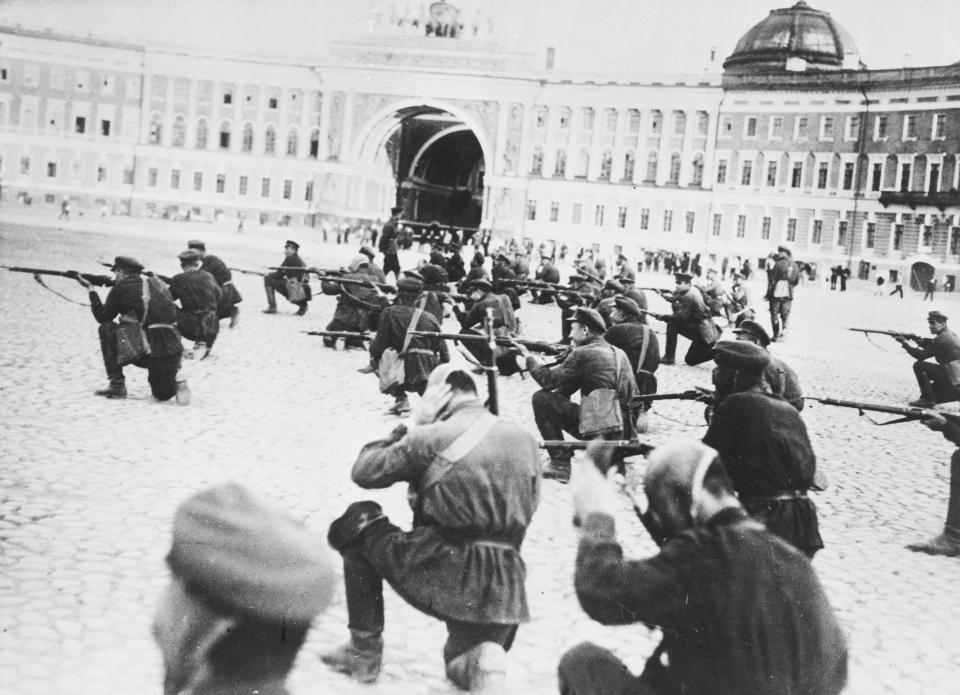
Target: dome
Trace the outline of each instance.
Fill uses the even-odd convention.
[[[825,69],[856,68],[860,66],[859,53],[849,33],[832,19],[828,13],[810,7],[801,0],[791,7],[774,10],[763,20],[750,29],[739,41],[734,51],[723,63],[724,71],[738,73],[775,72],[808,68]]]

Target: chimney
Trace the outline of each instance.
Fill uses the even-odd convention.
[[[546,62],[545,66],[546,70],[551,70],[554,68],[555,54],[555,48],[551,46],[552,47],[547,47],[546,56]]]

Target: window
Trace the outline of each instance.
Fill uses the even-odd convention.
[[[225,150],[230,148],[230,137],[231,135],[229,122],[225,121],[221,123],[219,134],[219,148]]]
[[[102,182],[106,181],[107,175],[107,170],[105,166],[99,165],[97,168],[97,182]]]
[[[8,70],[6,67],[2,67],[1,69],[0,67],[0,82],[7,82],[8,80]]]
[[[685,226],[687,234],[693,234],[695,225],[695,214],[692,210],[685,213]]]
[[[155,167],[148,168],[147,177],[147,185],[150,187],[156,187],[158,179],[158,171]]]
[[[912,168],[910,163],[905,163],[901,165],[900,188],[900,192],[908,192],[910,189]]]
[[[640,130],[641,120],[640,111],[637,109],[630,109],[628,112],[628,134],[639,134]]]
[[[821,119],[821,130],[819,139],[824,140],[830,140],[834,139],[834,118],[830,116],[823,116]]]
[[[170,188],[176,190],[180,188],[180,176],[181,172],[177,169],[171,170],[170,183]]]
[[[182,115],[175,117],[172,130],[172,145],[175,147],[185,147],[186,131],[185,119]]]
[[[883,172],[883,165],[880,163],[874,163],[872,169],[871,191],[880,191],[882,182]]]
[[[238,193],[240,195],[247,195],[248,189],[248,176],[239,176]]]
[[[766,240],[770,240],[771,224],[771,217],[767,216],[762,217],[761,232],[761,239]]]
[[[554,176],[559,177],[565,177],[566,159],[566,150],[558,150],[556,154]]]
[[[650,210],[647,208],[642,208],[640,215],[640,230],[646,230],[649,228],[649,224]]]
[[[198,120],[195,143],[195,147],[198,149],[206,149],[208,141],[208,127],[206,119],[202,119]]]
[[[134,181],[134,170],[131,165],[124,168],[122,178],[123,183],[128,185],[132,185]]]
[[[887,139],[888,135],[888,116],[884,115],[879,115],[875,117],[874,136],[874,140],[882,141]]]
[[[605,150],[602,155],[599,179],[610,182],[612,170],[612,152],[609,150]]]
[[[658,164],[658,154],[654,151],[652,151],[648,154],[645,181],[650,182],[655,182],[657,174]]]
[[[787,225],[786,237],[786,241],[791,242],[796,241],[797,219],[795,218],[789,218]]]
[[[29,175],[30,171],[30,157],[20,157],[20,175]]]
[[[536,108],[535,115],[535,127],[541,129],[546,127],[548,121],[548,117],[549,113],[547,107],[542,106]]]
[[[696,132],[698,136],[707,136],[709,128],[709,113],[700,110],[697,114],[697,121]]]
[[[292,199],[292,190],[293,184],[292,180],[286,179],[285,178],[283,188],[283,199],[288,200]]]
[[[791,187],[796,188],[801,187],[802,181],[803,166],[802,162],[794,162],[791,177]]]
[[[268,178],[263,178],[261,181],[261,197],[267,198],[270,194],[270,186],[271,180]]]
[[[558,124],[560,129],[569,129],[571,124],[571,112],[570,108],[566,107],[560,109],[558,119]]]
[[[745,125],[744,136],[748,138],[753,138],[757,136],[757,117],[750,116],[745,121]]]
[[[718,213],[714,213],[712,220],[712,236],[720,236],[721,232],[722,222],[722,215]]]
[[[663,224],[663,232],[672,232],[672,227],[673,211],[669,210],[664,211]]]
[[[216,180],[216,192],[221,194],[225,192],[225,186],[226,178],[224,174],[218,174]]]
[[[582,219],[582,203],[574,203],[572,207],[572,215],[571,219],[573,224],[580,224]]]
[[[960,229],[954,227],[951,232],[950,250],[950,254],[955,255],[960,255]]]
[[[843,220],[838,222],[837,239],[837,247],[843,247],[846,245],[847,229],[847,221]]]
[[[851,190],[853,186],[854,170],[854,163],[850,162],[844,164],[843,179],[842,186],[844,190]]]
[[[751,184],[752,172],[752,162],[748,160],[743,162],[742,166],[741,175],[741,185],[748,186]]]
[[[921,245],[928,248],[932,246],[932,241],[933,237],[932,226],[927,225],[923,227]]]
[[[813,225],[811,241],[812,244],[817,245],[821,244],[822,230],[822,220],[814,220]]]
[[[582,128],[586,131],[592,131],[594,127],[594,120],[595,116],[593,108],[586,108],[582,109]]]
[[[247,153],[252,152],[253,146],[253,128],[252,124],[248,123],[243,126],[241,145],[241,151]]]
[[[86,123],[86,118],[83,116],[75,116],[75,132],[79,134],[85,133]]]
[[[857,140],[859,136],[860,122],[860,116],[848,116],[846,120],[845,136],[845,140],[851,141],[853,140]]]
[[[231,88],[225,88],[223,93],[222,100],[223,104],[228,105],[232,104],[233,93]]]
[[[800,140],[808,139],[809,135],[809,120],[807,116],[797,117],[795,139]]]
[[[618,228],[626,228],[627,213],[627,209],[625,206],[621,206],[618,208],[617,223]]]
[[[697,154],[694,158],[692,165],[691,179],[690,184],[693,186],[702,186],[704,165],[703,160],[703,155]]]
[[[311,202],[313,198],[313,194],[314,186],[313,181],[308,181],[305,185],[304,201]]]
[[[679,183],[681,164],[681,154],[674,152],[671,156],[668,182],[675,185]]]
[[[932,139],[945,139],[946,125],[946,114],[941,113],[933,115]]]
[[[606,131],[609,133],[615,133],[617,129],[618,117],[618,113],[616,109],[606,109]]]
[[[605,205],[596,205],[595,210],[594,225],[599,227],[603,226],[604,221]]]
[[[778,166],[776,161],[772,161],[768,163],[766,182],[766,186],[776,186],[776,181]]]
[[[686,124],[686,113],[683,111],[673,111],[673,132],[674,136],[681,137],[685,136]]]
[[[202,172],[194,172],[193,179],[193,189],[198,192],[202,191],[203,185],[203,176]]]
[[[57,175],[57,162],[47,162],[47,178],[55,178]]]
[[[552,202],[550,209],[550,222],[558,222],[559,218],[559,202]]]
[[[897,224],[894,226],[893,243],[893,250],[901,250],[904,231],[904,224]]]
[[[288,133],[286,145],[286,156],[297,156],[298,146],[298,133],[296,128],[291,128]]]
[[[727,171],[727,159],[721,159],[718,161],[717,172],[717,183],[722,184],[726,183]]]
[[[769,131],[770,129],[769,137],[773,139],[780,139],[783,135],[783,117],[775,116],[770,118],[770,124]]]
[[[651,110],[650,127],[650,134],[659,135],[662,131],[662,113],[658,110]]]
[[[737,216],[736,238],[744,238],[746,229],[746,216],[741,214]]]
[[[904,126],[903,139],[916,139],[918,136],[918,128],[917,123],[918,117],[915,115],[906,115],[904,122]]]
[[[933,194],[938,193],[940,173],[940,164],[936,162],[931,162],[929,170],[929,175],[928,194]]]
[[[533,151],[530,170],[530,174],[539,176],[542,175],[543,159],[543,153],[540,146],[536,146]]]
[[[717,137],[721,138],[730,138],[733,134],[733,119],[729,116],[725,116],[721,118],[720,131]]]
[[[111,121],[107,119],[100,119],[100,135],[104,137],[109,137],[111,133]]]
[[[635,172],[635,155],[631,150],[625,153],[624,163],[623,180],[628,182],[632,182]]]
[[[274,129],[272,126],[268,126],[265,133],[264,150],[264,154],[275,154],[276,146],[276,134]]]
[[[319,130],[315,130],[311,131],[310,142],[309,157],[314,159],[318,158],[319,148]],[[252,139],[252,133],[251,136]]]
[[[821,162],[818,167],[817,178],[817,189],[825,189],[827,185],[829,170],[829,164],[826,162]]]
[[[269,97],[268,100],[268,109],[273,110],[277,110],[278,106],[278,97]]]
[[[876,224],[872,222],[868,222],[866,228],[865,247],[872,250],[875,246]]]
[[[589,169],[589,154],[587,149],[581,150],[579,155],[577,172],[576,174],[577,178],[581,178],[585,179],[587,177]]]

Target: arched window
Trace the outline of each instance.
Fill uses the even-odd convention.
[[[162,118],[159,114],[155,114],[151,117],[151,121],[149,127],[148,142],[151,144],[160,144],[162,135]]]
[[[704,166],[703,154],[697,154],[694,158],[692,165],[691,185],[696,186],[702,186]]]
[[[599,178],[601,180],[610,181],[612,172],[612,166],[613,158],[611,150],[605,150],[602,155]]]
[[[556,154],[554,176],[559,177],[565,177],[566,169],[567,154],[565,150],[558,150]]]
[[[208,127],[206,119],[199,119],[197,126],[195,143],[196,149],[206,149],[208,141]]]
[[[633,151],[628,151],[625,155],[624,164],[623,181],[632,182],[635,174],[635,155]]]
[[[248,123],[244,125],[242,136],[241,147],[242,151],[247,153],[252,152],[253,148],[254,133],[252,124]]]
[[[539,145],[534,148],[531,161],[530,174],[538,176],[542,175],[543,161],[543,153],[542,149]]]
[[[264,150],[265,154],[275,154],[276,148],[276,134],[273,126],[268,126],[265,133]]]
[[[228,150],[230,146],[231,128],[229,121],[223,121],[220,126],[219,137],[219,148],[222,149]]]
[[[658,157],[657,152],[652,151],[648,154],[647,163],[646,175],[644,180],[647,182],[655,182],[657,177],[658,161]]]
[[[310,143],[309,156],[312,158],[317,159],[319,154],[319,129],[315,129],[311,131],[310,139]]]
[[[579,154],[577,172],[576,176],[579,178],[587,178],[589,167],[589,153],[586,149],[582,149]]]
[[[177,147],[185,147],[186,131],[185,118],[181,115],[175,116],[172,132],[172,146]]]
[[[298,148],[298,134],[296,128],[291,128],[288,133],[286,147],[286,154],[289,156],[296,156]]]
[[[678,184],[679,182],[681,165],[681,157],[680,153],[674,153],[671,155],[669,175],[669,183],[674,184]]]

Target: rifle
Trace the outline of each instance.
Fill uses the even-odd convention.
[[[919,341],[923,338],[917,334],[875,329],[853,328],[848,328],[847,330],[855,332],[860,332],[867,335],[872,333],[886,335],[896,338],[902,338],[906,340]]]
[[[567,346],[537,341],[531,341],[501,336],[494,339],[495,344],[501,346],[510,346],[514,344],[522,345],[532,352],[537,352],[552,355],[560,355],[567,351]],[[444,333],[428,331],[408,331],[409,335],[416,337],[431,337],[458,342],[486,342],[487,338],[483,335],[475,334],[464,334]]]
[[[317,336],[335,338],[340,338],[361,340],[365,341],[372,340],[373,336],[368,333],[364,332],[338,331],[316,330],[318,331],[301,331],[301,332],[311,336]]]
[[[655,319],[661,321],[665,322],[671,320],[671,315],[655,313],[641,308],[641,314],[650,316]]]
[[[611,440],[609,441],[603,441],[603,446],[611,448],[618,452],[628,455],[646,455],[652,451],[655,447],[649,444],[635,440]],[[550,450],[562,450],[568,452],[579,450],[585,450],[591,442],[578,440],[546,440],[539,443],[539,448]]]
[[[449,300],[453,302],[465,303],[470,301],[469,297],[465,295],[455,293],[436,290],[424,290],[432,292],[442,301]]]
[[[712,391],[701,387],[697,387],[693,389],[681,392],[642,395],[634,398],[631,403],[633,405],[647,404],[653,401],[664,400],[689,400],[712,404],[714,399],[715,393]]]
[[[238,272],[244,274],[262,276],[260,277],[264,277],[268,274],[266,272],[237,268],[233,267],[229,267],[229,271]]]
[[[19,272],[32,274],[37,281],[41,282],[39,277],[43,275],[64,277],[74,279],[81,277],[95,286],[104,287],[112,287],[115,283],[114,278],[104,275],[100,275],[85,273],[81,273],[77,271],[64,271],[23,267],[14,267],[3,265],[1,267],[13,272]]]
[[[960,414],[924,408],[892,406],[883,404],[875,404],[829,398],[805,397],[804,400],[815,401],[827,405],[857,409],[860,415],[864,415],[864,411],[888,413],[902,416],[899,418],[876,424],[881,425],[895,424],[915,420],[922,420],[932,416],[939,415],[943,417],[949,422],[960,425]]]
[[[344,285],[348,285],[359,286],[374,289],[379,289],[384,292],[391,293],[397,292],[397,288],[391,285],[367,280],[362,280],[351,278],[345,278],[336,276],[322,275],[318,275],[318,280]]]
[[[644,291],[648,291],[656,293],[661,295],[665,294],[672,294],[673,291],[664,288],[642,287],[635,287],[635,289]]]

